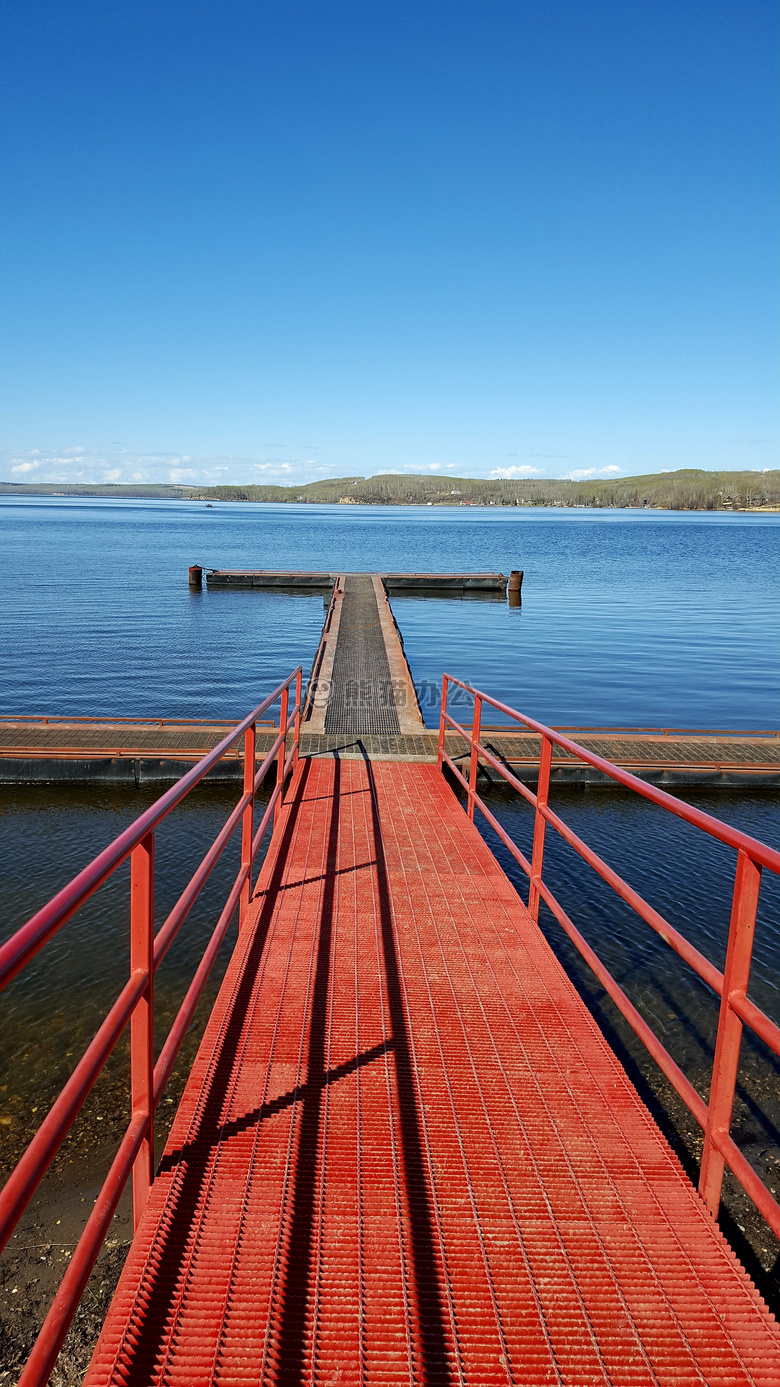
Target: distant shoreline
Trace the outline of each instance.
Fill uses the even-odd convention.
[[[692,469],[609,480],[482,479],[394,473],[323,480],[293,487],[245,484],[198,487],[175,484],[117,484],[53,482],[0,482],[0,496],[46,496],[68,498],[146,499],[277,504],[320,504],[447,507],[451,509],[497,507],[583,509],[620,509],[768,513],[780,513],[780,472],[714,472]]]

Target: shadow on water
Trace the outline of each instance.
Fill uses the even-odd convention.
[[[735,861],[734,852],[640,798],[600,790],[555,789],[554,808],[564,821],[709,959],[722,969],[725,959]],[[708,1098],[720,1001],[699,977],[548,827],[545,846],[545,880],[602,961],[704,1099]],[[702,1130],[544,904],[539,921],[542,931],[693,1183],[697,1184],[702,1146]],[[731,1131],[734,1139],[776,1197],[780,1192],[780,1060],[746,1029],[743,1036]],[[780,1314],[780,1244],[727,1169],[719,1218],[721,1228],[773,1311]],[[780,881],[765,872],[760,897],[750,995],[776,1022],[780,1022],[776,961],[780,947]],[[777,794],[701,794],[685,794],[685,800],[763,841],[776,841],[780,804]],[[489,790],[490,809],[524,852],[530,853],[534,816],[508,789]],[[523,899],[527,899],[527,877],[484,820],[477,825]]]
[[[618,1011],[606,996],[595,996],[591,979],[585,977],[583,967],[570,960],[566,969],[604,1035],[692,1183],[698,1185],[702,1140],[701,1129],[671,1085],[667,1082]],[[718,1219],[721,1229],[772,1312],[780,1317],[780,1250],[779,1243],[727,1167]],[[772,1053],[767,1051],[756,1062],[765,1072],[769,1112],[750,1101],[741,1082],[737,1089],[732,1135],[755,1167],[771,1180],[773,1171],[766,1166],[771,1163],[780,1175],[780,1133],[778,1129],[777,1095],[780,1090],[780,1066]],[[752,1110],[751,1133],[740,1132],[739,1111],[740,1102]],[[552,944],[557,924],[547,912],[547,919],[540,922]],[[694,1078],[694,1086],[706,1098],[708,1084]],[[755,1140],[756,1128],[762,1135]]]
[[[129,871],[126,863],[83,905],[4,991],[1,1000],[3,1043],[0,1053],[0,1173],[12,1168],[126,981],[129,967]],[[44,902],[158,797],[158,788],[39,786],[0,787],[0,835],[3,845],[0,884],[4,908],[0,939],[10,936]],[[236,789],[204,785],[166,819],[156,836],[156,922],[161,923],[236,803]],[[237,870],[240,834],[236,834],[214,869],[157,974],[155,988],[155,1031],[158,1052],[193,976]],[[128,1037],[122,1036],[53,1167],[85,1160],[94,1168],[96,1147],[121,1135],[128,1117]],[[179,1055],[160,1119],[177,1098],[237,935],[233,921]]]

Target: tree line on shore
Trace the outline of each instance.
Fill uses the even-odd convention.
[[[652,508],[699,511],[753,509],[764,506],[780,507],[780,470],[763,472],[688,470],[605,480],[481,479],[433,475],[385,473],[369,477],[330,478],[296,486],[226,484],[209,487],[158,484],[118,485],[0,483],[0,494],[44,494],[98,496],[158,496],[180,499],[290,503],[415,505],[474,505],[618,508]]]

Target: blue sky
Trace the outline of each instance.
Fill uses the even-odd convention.
[[[0,477],[15,480],[293,481],[390,470],[473,475],[619,475],[686,467],[776,467],[777,9],[774,0],[618,1],[331,0],[35,3],[2,4],[0,205]]]

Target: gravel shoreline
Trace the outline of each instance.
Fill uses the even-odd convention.
[[[126,1083],[121,1081],[96,1087],[16,1229],[0,1259],[0,1387],[15,1387],[123,1134],[128,1120]],[[71,1387],[82,1382],[115,1290],[133,1235],[131,1183],[128,1182],[52,1375],[49,1387]],[[157,1115],[155,1147],[159,1161],[186,1079],[186,1072],[173,1072]],[[18,1141],[19,1149],[5,1150],[1,1185],[24,1148]]]

